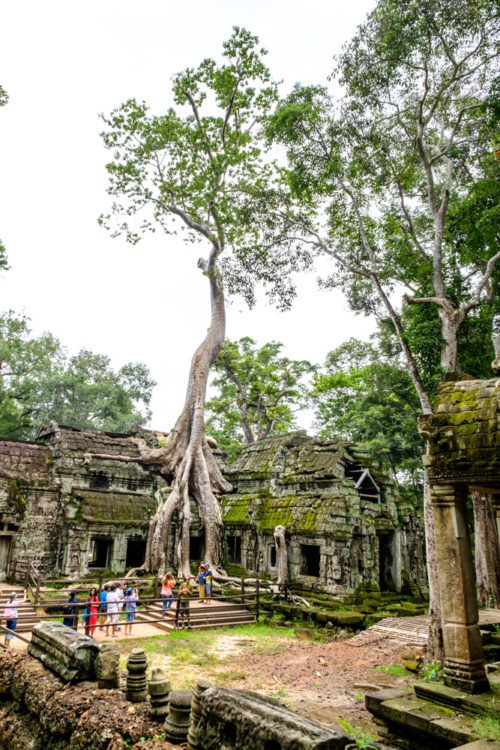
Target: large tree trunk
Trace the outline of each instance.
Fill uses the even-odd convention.
[[[221,348],[225,337],[225,309],[222,283],[214,262],[208,269],[200,262],[209,280],[211,297],[211,325],[204,340],[196,351],[192,359],[184,408],[164,447],[152,450],[140,441],[141,449],[145,458],[154,457],[161,460],[161,472],[167,476],[173,476],[172,485],[157,492],[158,508],[150,523],[146,551],[146,557],[143,569],[150,571],[155,570],[162,576],[165,571],[169,534],[173,517],[176,511],[178,521],[175,548],[175,556],[178,576],[189,575],[189,551],[191,516],[190,498],[195,499],[205,535],[205,559],[210,562],[215,570],[220,566],[222,553],[221,548],[222,511],[215,495],[231,491],[231,485],[224,479],[207,442],[205,434],[204,412],[209,369]]]
[[[500,607],[500,545],[490,495],[476,490],[471,492],[474,518],[475,552],[475,564],[478,601],[485,606]]]

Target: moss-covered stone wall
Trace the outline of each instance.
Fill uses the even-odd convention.
[[[266,439],[249,447],[226,472],[235,490],[222,499],[227,562],[237,562],[249,571],[275,576],[273,531],[277,524],[286,527],[291,575],[295,581],[334,593],[351,592],[364,583],[399,590],[406,579],[425,589],[422,528],[414,507],[400,496],[390,474],[382,463],[351,445],[313,440],[301,432]],[[129,543],[146,539],[149,520],[157,504],[153,493],[167,480],[160,475],[158,464],[143,459],[132,436],[93,434],[51,423],[40,430],[37,444],[0,443],[0,529],[10,529],[11,554],[18,559],[34,558],[44,574],[80,576],[89,572],[89,564],[95,565],[96,544],[101,546],[99,563],[119,572],[126,567]],[[194,560],[204,555],[202,530],[194,503],[191,509]],[[168,546],[172,566],[175,535],[175,518]]]
[[[227,553],[230,560],[239,563],[254,573],[275,575],[273,530],[277,524],[286,528],[290,573],[295,581],[337,594],[353,591],[367,581],[377,587],[399,589],[410,580],[422,590],[426,588],[423,529],[419,515],[411,503],[401,497],[386,466],[354,446],[331,441],[319,441],[299,432],[270,438],[248,447],[227,473],[235,491],[222,499]],[[374,488],[371,494],[355,486],[367,468]],[[235,549],[241,550],[240,560],[233,560]]]

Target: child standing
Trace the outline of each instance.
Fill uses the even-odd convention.
[[[187,628],[191,630],[190,617],[190,599],[193,593],[190,576],[186,576],[179,590],[179,614],[181,621],[180,626],[183,630],[187,622]]]
[[[212,604],[211,603],[212,583],[212,578],[213,578],[209,563],[205,563],[205,568],[204,591],[206,603],[208,605]]]
[[[160,596],[163,601],[162,606],[162,616],[165,616],[166,610],[170,608],[172,604],[174,597],[173,590],[176,584],[175,578],[173,576],[171,572],[167,572],[162,580],[162,584]]]
[[[136,613],[136,609],[138,600],[138,594],[137,589],[128,588],[126,592],[125,599],[126,618],[124,634],[132,635],[132,625],[134,621]]]

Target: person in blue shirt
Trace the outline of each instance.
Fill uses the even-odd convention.
[[[211,604],[212,580],[213,575],[210,567],[210,563],[206,562],[205,564],[204,585],[204,589],[205,602],[208,606]]]
[[[199,599],[200,603],[204,603],[205,595],[205,565],[201,564],[198,569],[198,574],[196,578],[196,581],[198,585],[199,593]]]
[[[125,602],[126,618],[124,633],[126,635],[132,635],[132,625],[135,618],[138,599],[138,594],[137,589],[128,588],[124,598]]]

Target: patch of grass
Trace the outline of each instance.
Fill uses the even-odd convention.
[[[222,687],[228,683],[234,682],[234,681],[247,679],[249,675],[246,671],[239,669],[234,669],[236,670],[224,671],[219,672],[214,676],[215,684]]]
[[[409,672],[401,665],[381,665],[383,666],[376,667],[376,671],[390,674],[396,676],[408,676]]]
[[[354,740],[355,746],[361,750],[369,750],[374,747],[373,743],[375,742],[375,736],[369,732],[358,727],[352,726],[349,722],[342,719],[337,719],[338,722],[349,736]]]
[[[283,703],[286,707],[291,708],[292,706],[290,693],[281,685],[270,695],[275,699]]]
[[[496,740],[500,740],[500,721],[495,714],[491,713],[492,714],[486,714],[477,718],[474,722],[473,729],[476,735],[481,738]]]
[[[354,693],[354,698],[359,701],[362,702],[364,701],[364,695],[361,693],[358,692]]]

